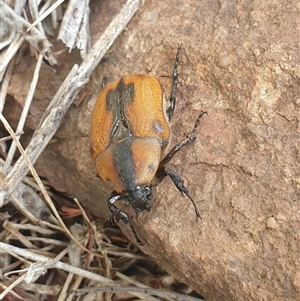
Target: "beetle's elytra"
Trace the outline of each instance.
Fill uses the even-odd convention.
[[[189,136],[176,146],[164,157],[164,151],[169,142],[170,134],[169,122],[174,112],[178,79],[177,68],[181,46],[178,46],[172,77],[172,91],[168,102],[164,96],[163,90],[158,80],[154,77],[146,75],[127,75],[116,81],[107,84],[99,94],[92,114],[91,131],[91,155],[99,175],[105,181],[111,183],[114,191],[107,201],[108,207],[112,214],[111,222],[116,223],[121,219],[130,226],[137,243],[143,244],[139,238],[128,215],[114,204],[118,201],[123,200],[125,205],[130,205],[137,213],[151,210],[152,193],[153,187],[159,183],[168,175],[182,194],[188,196],[194,207],[197,218],[200,217],[198,209],[179,175],[165,167],[165,166],[180,149],[195,139],[195,131],[201,118],[205,112],[201,111]]]

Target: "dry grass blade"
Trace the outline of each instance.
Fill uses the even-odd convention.
[[[2,113],[4,106],[6,97],[9,84],[13,69],[15,62],[15,56],[10,62],[7,69],[4,77],[2,83],[0,93],[0,113]]]
[[[2,80],[8,66],[17,52],[19,50],[25,39],[19,34],[17,34],[14,38],[13,42],[11,43],[7,49],[0,54],[0,80]],[[4,107],[4,102],[3,105]]]
[[[137,292],[145,294],[149,296],[154,295],[152,296],[165,297],[171,297],[176,300],[179,301],[205,301],[204,299],[191,297],[186,295],[181,294],[163,290],[147,288],[131,287],[125,286],[127,287],[117,286],[108,286],[104,287],[100,287],[85,289],[80,289],[76,291],[72,292],[72,294],[78,295],[87,293],[94,290],[94,291],[109,292],[113,293],[120,292]]]
[[[39,76],[40,69],[42,64],[43,57],[44,56],[40,54],[37,62],[33,77],[27,97],[25,101],[21,116],[16,130],[18,132],[23,130],[31,102],[33,98],[37,84]],[[16,149],[16,145],[17,144],[13,143],[10,148],[4,165],[3,172],[6,174],[10,166],[14,156]],[[16,139],[17,139],[21,138],[20,137],[19,135]]]
[[[35,20],[32,24],[28,27],[27,32],[29,31],[35,26],[42,21],[58,7],[66,0],[59,0],[54,3]]]

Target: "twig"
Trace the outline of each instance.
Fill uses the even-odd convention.
[[[36,233],[43,235],[41,236],[47,236],[54,235],[57,233],[47,228],[44,228],[38,225],[34,225],[30,223],[25,223],[27,224],[17,222],[13,222],[7,221],[7,223],[9,223],[13,224],[14,228],[18,230],[18,231],[22,230],[23,231],[32,231]],[[37,237],[32,237],[33,240],[45,239],[48,240],[48,244],[55,244],[52,242],[50,243],[51,239],[47,238]],[[65,243],[59,240],[60,245]]]
[[[13,290],[13,288],[22,282],[23,282],[24,279],[26,275],[24,274],[18,278],[5,289],[0,295],[0,300],[4,300],[3,299],[7,294]]]
[[[72,273],[69,273],[66,279],[58,297],[57,301],[63,301],[67,299],[69,299],[65,297],[67,293],[69,290],[70,285],[71,285],[74,280],[74,276],[76,276]],[[77,280],[79,277],[80,279],[82,278],[80,275],[78,278],[77,276]]]
[[[22,11],[23,10],[25,6],[27,1],[25,0],[15,0],[14,3],[14,11],[15,11],[17,15],[21,15]]]
[[[160,297],[171,297],[176,300],[179,301],[205,301],[205,300],[201,298],[197,298],[189,296],[174,292],[163,290],[148,288],[131,287],[125,286],[107,286],[105,287],[101,287],[82,289],[75,290],[74,292],[71,292],[71,294],[79,295],[87,293],[91,291],[106,292],[114,293],[121,292],[137,292],[142,293],[148,295],[152,295]]]
[[[4,142],[7,141],[12,140],[12,138],[10,135],[2,138],[0,138],[0,142]],[[15,135],[16,137],[24,134],[24,131],[19,131],[21,132],[16,132]],[[3,162],[2,166],[4,164]]]
[[[45,203],[37,192],[32,188],[24,183],[20,182],[14,192],[10,195],[9,199],[18,210],[31,221],[36,224],[41,224],[43,217],[51,217],[51,212],[48,207],[45,206]]]
[[[132,278],[121,273],[117,271],[115,276],[127,282],[131,285],[135,285],[135,287],[138,287],[146,290],[151,289],[150,287]],[[171,298],[166,296],[165,299],[169,301],[173,301],[175,300]]]
[[[25,236],[16,229],[12,223],[7,220],[6,220],[3,225],[3,227],[7,230],[12,234],[13,234],[14,238],[15,238],[19,241],[26,247],[30,249],[37,249],[37,247],[30,242]]]
[[[14,301],[19,300],[23,300],[23,298],[16,293],[17,292],[12,291],[10,292],[13,297],[15,297]],[[0,286],[4,289],[7,290],[8,288],[8,287],[1,283],[0,282]],[[2,300],[1,298],[0,300]]]

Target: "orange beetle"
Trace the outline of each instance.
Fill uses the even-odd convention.
[[[126,205],[130,204],[137,213],[151,210],[152,189],[168,175],[173,181],[180,192],[188,196],[194,207],[197,218],[200,217],[198,209],[188,190],[184,185],[184,181],[173,171],[169,170],[165,166],[180,149],[195,139],[194,135],[201,117],[205,112],[201,111],[189,136],[176,146],[163,158],[163,151],[169,142],[170,134],[169,122],[174,112],[178,79],[177,68],[181,46],[178,47],[173,70],[171,96],[168,104],[159,81],[154,77],[146,75],[128,75],[106,85],[98,96],[92,115],[91,130],[91,155],[99,175],[103,180],[112,184],[114,191],[107,201],[108,207],[112,214],[111,222],[116,223],[121,219],[130,226],[136,240],[140,245],[144,244],[139,239],[128,215],[116,207],[114,203],[120,200],[124,200]]]

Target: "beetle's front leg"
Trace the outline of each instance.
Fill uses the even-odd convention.
[[[107,204],[109,209],[112,214],[110,221],[112,225],[113,224],[117,223],[120,219],[120,209],[119,209],[113,204],[117,201],[121,200],[121,195],[120,195],[113,193],[109,198],[107,201]]]
[[[107,201],[108,207],[112,215],[110,220],[111,224],[115,224],[119,222],[120,218],[124,223],[129,225],[136,241],[139,245],[144,245],[144,243],[139,239],[135,229],[133,226],[129,217],[126,213],[122,212],[121,209],[118,208],[113,204],[117,201],[123,200],[122,195],[113,193]]]
[[[201,218],[198,208],[195,202],[191,196],[190,197],[189,190],[185,187],[184,182],[184,181],[178,174],[171,170],[166,168],[164,168],[164,172],[170,177],[177,188],[182,194],[182,195],[184,194],[189,198],[193,205],[196,215],[196,220],[199,218]]]

